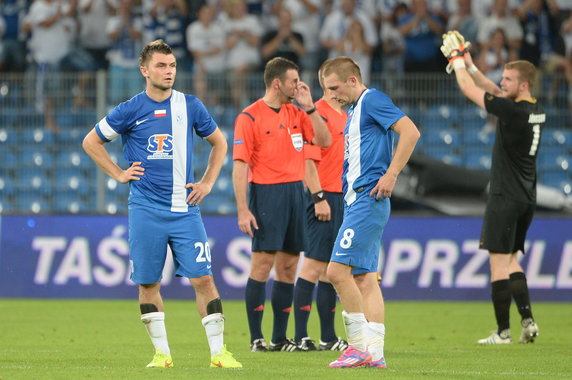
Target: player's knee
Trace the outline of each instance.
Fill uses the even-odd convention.
[[[206,309],[207,311],[207,315],[218,313],[222,314],[223,313],[222,304],[220,297],[210,301],[207,305]]]

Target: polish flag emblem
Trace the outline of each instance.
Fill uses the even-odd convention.
[[[167,114],[165,109],[161,109],[163,110],[155,110],[154,113],[155,117],[166,117]]]

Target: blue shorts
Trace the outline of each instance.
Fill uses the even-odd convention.
[[[343,219],[344,205],[343,195],[340,193],[324,192],[325,198],[329,205],[331,210],[331,220],[327,222],[319,221],[316,217],[314,203],[308,190],[307,193],[307,210],[308,236],[308,247],[304,254],[305,258],[306,257],[325,262],[329,262],[334,244]]]
[[[295,182],[275,184],[257,184],[251,183],[249,207],[256,219],[259,229],[254,231],[254,235],[252,243],[252,251],[281,251],[297,253],[305,250],[307,244],[304,187],[303,182]]]
[[[206,233],[198,207],[190,207],[188,213],[176,213],[165,210],[153,209],[130,204],[128,212],[130,259],[131,269],[131,280],[138,284],[153,284],[161,280],[167,252],[167,244],[171,248],[173,256],[175,274],[180,277],[194,278],[212,274],[211,267],[211,254]]]
[[[381,240],[385,225],[386,225],[390,214],[390,198],[383,198],[379,200],[369,196],[370,189],[357,193],[357,199],[349,206],[346,205],[344,211],[344,219],[336,240],[331,256],[331,261],[348,265],[352,267],[352,274],[356,275],[366,273],[377,272],[379,263],[379,255],[381,247]]]

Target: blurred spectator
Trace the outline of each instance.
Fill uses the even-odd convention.
[[[28,8],[28,0],[4,0],[0,2],[0,38],[0,72],[9,71],[25,71],[26,65],[26,54],[25,37],[21,31],[21,27]]]
[[[356,8],[356,0],[341,0],[341,9],[333,11],[326,16],[324,23],[320,32],[320,39],[321,45],[329,51],[329,59],[339,55],[339,51],[344,50],[345,39],[348,29],[354,20],[360,23],[362,27],[367,50],[371,54],[378,41],[376,32],[372,21],[369,16],[362,11]]]
[[[478,66],[483,73],[496,84],[500,84],[505,63],[518,59],[514,51],[510,52],[507,40],[503,28],[498,28],[493,31],[489,39],[490,42],[486,50],[482,50],[480,55],[478,58]]]
[[[483,50],[487,49],[489,42],[488,40],[493,31],[500,27],[504,30],[506,36],[511,50],[518,52],[519,51],[523,35],[521,26],[517,18],[512,15],[508,5],[507,0],[495,0],[492,7],[490,15],[481,20],[478,33],[477,41]]]
[[[186,32],[187,46],[192,55],[194,60],[193,71],[194,75],[193,77],[196,96],[208,105],[217,104],[219,101],[219,90],[224,87],[225,53],[225,34],[223,26],[217,21],[215,21],[215,9],[211,6],[205,5],[199,9],[198,20],[189,25]]]
[[[302,69],[314,73],[317,69],[321,60],[319,56],[320,45],[319,41],[320,23],[321,12],[323,11],[323,4],[322,0],[276,0],[272,7],[272,13],[278,15],[280,10],[284,9],[290,12],[292,19],[292,30],[302,35],[304,44],[305,54],[302,56],[300,64]]]
[[[107,69],[109,63],[106,55],[111,43],[105,27],[108,19],[114,15],[116,11],[116,2],[112,0],[79,0],[78,9],[78,19],[80,27],[79,42],[82,47],[91,55],[96,65],[97,69]]]
[[[472,13],[472,0],[457,0],[457,10],[450,15],[447,26],[447,30],[457,30],[464,36],[465,40],[470,41],[474,44],[477,44],[478,27],[478,20]]]
[[[289,59],[297,65],[300,65],[300,59],[305,53],[303,35],[292,30],[292,15],[287,9],[280,9],[278,16],[278,29],[265,33],[261,39],[261,53],[265,64],[271,59],[278,56]]]
[[[380,37],[382,41],[383,55],[383,72],[388,73],[403,73],[404,69],[404,63],[405,41],[397,27],[397,20],[399,19],[408,13],[408,7],[403,3],[399,3],[395,8],[390,19],[381,22]],[[387,92],[394,93],[395,90],[391,92],[388,88]]]
[[[441,42],[441,35],[444,31],[444,27],[438,16],[429,11],[426,0],[412,0],[410,12],[405,15],[398,20],[399,30],[404,37],[405,41],[405,51],[404,64],[406,72],[416,72],[439,71],[443,69],[443,61],[439,49]]]
[[[177,70],[179,74],[185,71],[189,71],[191,67],[191,62],[188,55],[185,40],[185,32],[187,25],[188,7],[187,0],[143,0],[142,15],[144,31],[143,34],[143,40],[147,42],[161,39],[170,46],[177,61]]]
[[[365,39],[364,30],[362,25],[358,20],[353,19],[347,29],[342,44],[337,45],[338,53],[339,56],[346,56],[351,58],[360,66],[362,79],[362,83],[370,86],[370,78],[372,57],[371,56],[372,49],[367,43]]]
[[[59,0],[35,0],[31,6],[22,29],[31,34],[28,46],[36,68],[36,108],[38,112],[44,114],[44,124],[47,129],[55,132],[59,131],[55,117],[55,110],[61,85],[60,80],[60,66],[63,60],[71,51],[71,36],[70,32],[74,30],[74,21],[66,16],[70,10],[69,4],[64,4]]]
[[[519,9],[517,13],[522,24],[524,36],[520,51],[520,58],[527,60],[539,67],[551,69],[556,65],[561,65],[563,61],[565,53],[564,43],[559,31],[559,8],[555,0],[525,0]]]
[[[113,104],[129,99],[133,94],[144,90],[138,63],[138,55],[142,47],[142,40],[143,24],[141,18],[137,16],[134,10],[134,0],[120,0],[118,14],[110,19],[107,24],[107,32],[112,42],[112,46],[109,52],[109,101]]]
[[[222,16],[226,35],[227,63],[230,73],[229,80],[231,84],[230,89],[234,105],[237,109],[241,109],[249,103],[250,99],[247,93],[246,85],[248,78],[248,74],[255,70],[260,63],[259,43],[263,30],[259,20],[256,16],[247,14],[246,4],[244,0],[226,0],[225,5],[225,9],[226,17]]]

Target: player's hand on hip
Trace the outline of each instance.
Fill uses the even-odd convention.
[[[258,225],[254,216],[249,209],[245,211],[238,211],[238,224],[241,231],[252,237],[254,236],[254,232],[253,228],[257,230],[258,229]]]
[[[317,220],[319,221],[326,222],[331,220],[331,210],[327,200],[323,200],[319,202],[314,204],[315,214]]]
[[[116,180],[121,183],[127,183],[132,180],[139,181],[141,176],[143,176],[145,169],[141,166],[142,162],[133,162],[130,167],[122,171],[120,175]]]
[[[192,206],[196,206],[200,204],[205,197],[210,193],[212,187],[204,183],[199,182],[195,183],[189,183],[184,187],[187,189],[192,189],[186,199],[186,203]]]
[[[369,195],[371,196],[375,196],[376,200],[382,199],[383,198],[387,198],[391,197],[397,178],[397,177],[391,174],[386,173],[381,177],[375,187],[371,191]]]

